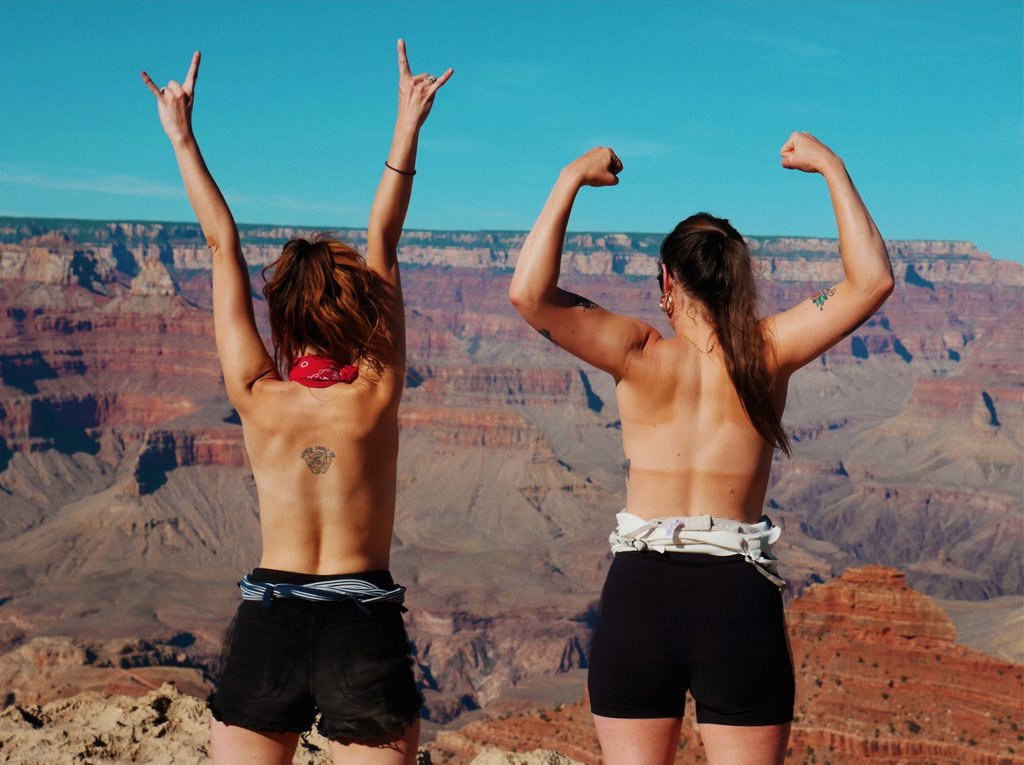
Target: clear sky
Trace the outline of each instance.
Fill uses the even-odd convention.
[[[570,229],[662,233],[697,209],[728,217],[744,234],[836,235],[822,179],[780,169],[777,150],[792,130],[810,130],[840,153],[886,237],[971,240],[997,257],[1024,261],[1023,3],[1019,0],[617,2],[451,0],[355,2],[47,2],[3,3],[0,84],[0,214],[111,219],[193,220],[151,96],[137,75],[145,67],[159,83],[183,78],[193,49],[204,52],[193,120],[201,147],[239,222],[363,227],[391,137],[396,93],[395,39],[405,37],[414,72],[455,69],[424,129],[409,228],[528,230],[561,166],[594,145],[612,145],[626,165],[618,188],[583,190]]]

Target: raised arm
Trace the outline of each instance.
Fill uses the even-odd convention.
[[[398,112],[391,146],[371,210],[367,236],[367,265],[397,289],[398,310],[402,311],[397,250],[410,200],[415,172],[419,132],[431,110],[435,95],[454,73],[450,67],[439,78],[424,73],[414,76],[410,70],[404,40],[397,41],[399,84]]]
[[[644,322],[605,310],[586,298],[557,287],[567,225],[576,196],[582,186],[616,186],[622,165],[612,149],[597,147],[579,157],[563,169],[520,253],[509,291],[510,300],[522,317],[545,338],[590,364],[611,374],[618,380],[623,377],[631,352],[642,349],[655,330]]]
[[[797,132],[792,134],[781,149],[782,167],[822,175],[827,183],[838,226],[840,250],[844,279],[837,284],[820,286],[816,293],[792,308],[767,319],[770,336],[774,338],[777,366],[784,373],[791,372],[819,356],[866,321],[884,302],[891,293],[894,285],[893,273],[884,241],[854,185],[841,159],[826,146],[808,133]]]
[[[172,145],[188,197],[213,254],[213,298],[215,338],[229,399],[237,406],[241,406],[256,380],[276,373],[273,363],[258,333],[254,319],[248,271],[242,255],[237,227],[231,213],[202,156],[192,128],[192,115],[200,58],[198,50],[193,56],[186,78],[182,84],[172,80],[163,88],[158,88],[146,72],[141,73],[142,79],[156,97],[161,124]]]

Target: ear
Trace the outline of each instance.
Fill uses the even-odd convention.
[[[672,292],[674,285],[674,281],[665,263],[660,263],[661,273],[659,281],[663,293],[667,293]]]

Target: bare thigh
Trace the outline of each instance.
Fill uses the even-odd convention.
[[[593,715],[595,725],[605,765],[672,765],[678,745],[681,722],[681,718],[625,719]]]
[[[735,726],[703,723],[699,725],[699,730],[710,765],[781,765],[784,761],[790,732],[791,724],[760,726]]]
[[[213,718],[211,722],[211,754],[214,765],[291,765],[300,734],[289,732],[279,733],[255,731],[243,727],[227,725]]]
[[[417,719],[400,732],[375,742],[354,741],[340,742],[331,740],[331,754],[334,765],[415,765],[420,728],[420,723]]]

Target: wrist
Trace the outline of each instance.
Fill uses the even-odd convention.
[[[416,140],[423,123],[410,116],[400,114],[396,120],[394,133],[395,132],[396,137],[400,135],[409,139]]]
[[[570,186],[577,189],[583,186],[583,173],[575,166],[574,162],[562,169],[557,180],[556,185],[561,186]]]
[[[819,171],[828,181],[842,177],[846,174],[845,165],[842,160],[838,155],[832,154],[823,164]]]
[[[168,138],[175,150],[186,148],[197,143],[193,133],[190,131],[183,133],[168,133]]]

